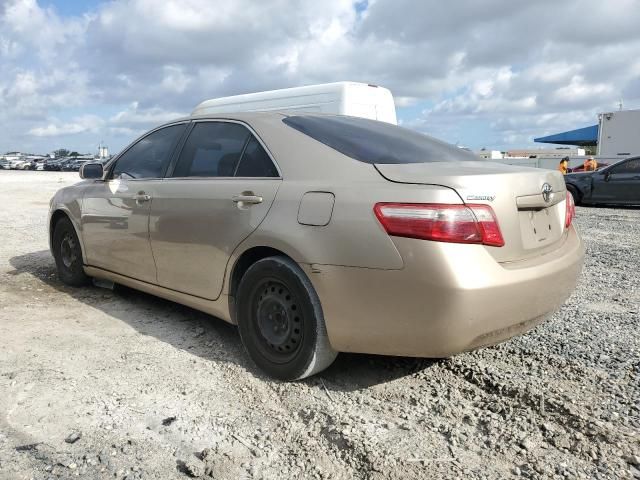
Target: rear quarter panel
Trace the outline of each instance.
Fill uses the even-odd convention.
[[[244,251],[257,246],[268,246],[282,251],[301,264],[336,265],[365,268],[395,270],[404,268],[404,261],[392,240],[379,223],[372,209],[377,202],[424,202],[461,203],[459,196],[451,189],[445,187],[421,185],[405,185],[387,181],[378,173],[373,165],[357,161],[341,154],[282,123],[281,118],[276,120],[255,121],[252,125],[279,164],[282,174],[283,182],[270,211],[258,229],[237,248],[230,260],[232,266]],[[326,226],[303,225],[297,221],[301,199],[306,192],[333,192],[335,201],[331,218]]]

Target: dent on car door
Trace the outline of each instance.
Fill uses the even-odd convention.
[[[157,283],[156,270],[150,246],[148,229],[149,213],[155,187],[161,181],[176,144],[185,129],[186,124],[178,124],[155,130],[134,144],[118,158],[109,173],[107,181],[96,181],[85,189],[81,220],[86,255],[88,264],[147,282]]]
[[[216,299],[221,294],[228,259],[235,248],[256,229],[268,212],[281,182],[277,169],[260,141],[242,124],[231,122],[203,122],[195,123],[168,178],[158,188],[151,206],[150,235],[152,249],[157,266],[158,284],[171,289],[209,299]]]

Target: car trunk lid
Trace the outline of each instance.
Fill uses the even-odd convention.
[[[561,174],[556,171],[479,161],[462,161],[401,164],[375,164],[375,168],[387,180],[398,183],[440,185],[452,188],[458,193],[464,203],[490,205],[496,214],[505,243],[504,247],[485,247],[498,262],[512,262],[526,259],[549,252],[560,246],[563,238],[565,217],[566,188]]]

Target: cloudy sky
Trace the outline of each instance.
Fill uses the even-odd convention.
[[[148,128],[188,112],[203,99],[269,89],[345,80],[373,83],[388,87],[394,94],[401,124],[449,141],[478,149],[482,147],[502,149],[532,145],[532,137],[595,124],[597,112],[615,110],[621,98],[626,108],[640,108],[640,0],[451,0],[359,0],[288,1],[235,0],[0,0],[0,152],[15,150],[45,153],[61,146],[83,152],[94,151],[102,139],[114,153]]]

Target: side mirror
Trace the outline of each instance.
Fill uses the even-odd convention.
[[[606,171],[605,173],[604,171],[604,179],[605,181],[609,181],[611,176],[611,172],[610,171]]]
[[[80,178],[85,179],[101,179],[104,173],[102,164],[97,162],[93,162],[89,163],[86,163],[80,166],[79,173]]]

